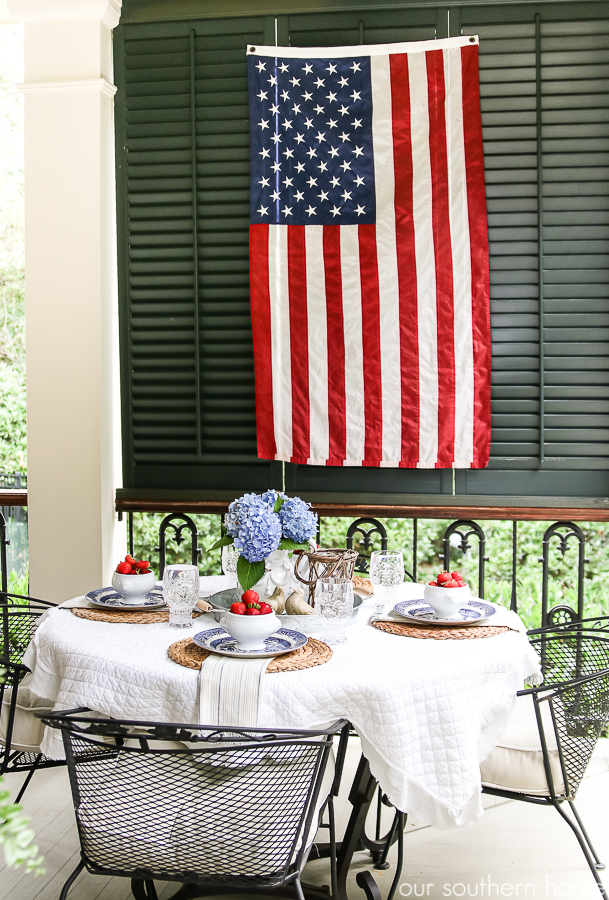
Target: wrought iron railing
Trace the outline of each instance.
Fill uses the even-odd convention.
[[[557,521],[546,528],[542,541],[541,555],[537,560],[541,565],[541,594],[540,625],[545,626],[573,621],[584,618],[585,594],[585,536],[578,524],[568,521]],[[460,565],[461,559],[451,560],[451,551],[466,555],[472,546],[472,540],[477,543],[478,561],[477,584],[471,586],[480,598],[484,598],[486,590],[487,537],[482,525],[470,519],[461,519],[451,522],[441,536],[442,550],[438,555],[438,561],[442,568],[450,569],[453,564]],[[368,572],[370,555],[373,548],[386,549],[388,545],[387,529],[381,520],[373,517],[362,517],[353,521],[346,530],[345,547],[357,549],[359,554],[355,570],[362,573]],[[180,546],[186,540],[190,541],[190,557],[193,564],[199,564],[202,553],[196,523],[185,513],[173,513],[165,516],[160,525],[158,543],[153,550],[159,554],[159,568],[161,572],[165,564],[168,541]],[[550,607],[551,553],[557,552],[564,557],[571,543],[577,544],[577,601],[574,608],[566,603],[560,603]],[[511,545],[511,585],[510,608],[518,613],[518,521],[512,522]],[[405,578],[416,582],[419,569],[418,520],[413,518],[411,568],[405,570]],[[133,512],[128,512],[128,517],[131,554],[138,549],[134,544]],[[323,527],[319,534],[319,544],[324,545]]]

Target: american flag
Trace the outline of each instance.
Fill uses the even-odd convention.
[[[255,359],[258,456],[303,464],[418,468],[483,467],[488,463],[490,436],[490,342],[487,234],[478,72],[478,38],[463,37],[427,42],[334,48],[248,47],[251,152],[250,280]]]

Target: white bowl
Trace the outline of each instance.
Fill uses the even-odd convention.
[[[470,596],[470,590],[469,586],[454,588],[446,588],[427,584],[424,588],[424,599],[434,610],[439,617],[444,618],[448,618],[455,615],[461,607],[469,602]]]
[[[139,575],[131,574],[122,574],[114,571],[112,578],[112,585],[115,591],[128,603],[132,603],[136,604],[141,603],[144,598],[156,585],[156,575],[151,571]]]
[[[231,636],[236,639],[238,648],[245,651],[261,650],[265,648],[264,641],[282,626],[275,613],[253,616],[235,614],[228,611],[222,621],[222,625]]]

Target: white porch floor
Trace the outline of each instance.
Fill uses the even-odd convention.
[[[437,900],[448,897],[480,897],[593,898],[600,896],[574,835],[554,810],[511,801],[495,803],[489,798],[491,805],[477,824],[446,832],[410,824],[405,839],[405,861],[400,890],[395,897],[424,896]],[[66,770],[61,768],[36,773],[25,795],[24,806],[31,819],[39,847],[45,858],[46,874],[36,877],[0,866],[0,900],[56,900],[64,882],[78,861],[78,842]],[[608,863],[605,880],[609,887],[609,740],[601,740],[578,795],[578,809],[602,860]],[[69,900],[132,900],[128,880],[93,876],[85,872],[78,878],[69,895]],[[359,756],[357,741],[351,741],[339,805],[339,830],[343,828],[351,808],[345,800]],[[327,883],[330,878],[326,859],[309,863],[303,879],[311,883]],[[359,853],[354,859],[348,897],[365,898],[355,883],[356,872],[371,867],[368,853]],[[374,873],[384,897],[387,893],[394,873],[392,869]],[[178,885],[157,883],[160,900],[164,900],[176,890]],[[6,781],[14,796],[22,776],[8,776]],[[395,859],[395,848],[390,855],[390,863]],[[327,831],[319,838],[327,841]]]

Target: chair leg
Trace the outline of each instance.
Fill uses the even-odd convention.
[[[25,779],[14,802],[19,803],[28,786],[31,779],[39,764],[43,754],[38,754]]]
[[[69,891],[72,885],[84,867],[85,863],[81,860],[66,881],[61,891],[60,896],[60,900],[66,900]]]
[[[131,880],[131,888],[133,896],[136,900],[158,900],[158,896],[155,888],[154,881],[146,879],[134,879]]]
[[[600,861],[597,854],[575,806],[574,801],[569,801],[573,814],[586,841],[593,857],[595,861],[595,866],[597,870],[604,870],[607,866]]]
[[[602,897],[606,900],[609,900],[609,895],[598,873],[594,859],[591,854],[585,838],[578,826],[578,821],[574,822],[566,813],[558,802],[554,802],[554,806],[562,817],[568,824],[576,836],[587,861],[590,869],[594,877]]]
[[[333,796],[330,796],[328,804],[329,831],[330,837],[330,856],[331,878],[331,893],[334,900],[338,897],[337,857],[335,819],[333,800]]]
[[[299,874],[293,882],[298,900],[305,900],[304,894],[300,880]]]
[[[393,900],[402,873],[403,863],[404,839],[404,832],[406,824],[406,815],[402,812],[397,812],[397,819],[398,837],[397,835],[398,850],[395,875],[388,895],[387,900]]]

